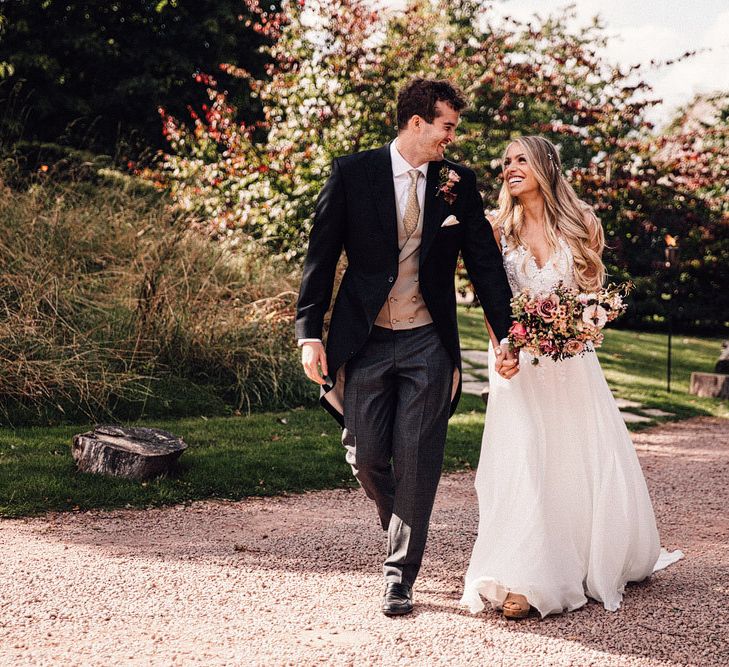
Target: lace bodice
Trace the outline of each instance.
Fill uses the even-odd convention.
[[[514,294],[528,289],[533,295],[549,293],[561,280],[566,287],[577,287],[574,275],[574,259],[568,243],[558,236],[558,247],[542,268],[539,267],[532,253],[521,245],[510,250],[502,231],[500,237],[504,266],[511,289]]]

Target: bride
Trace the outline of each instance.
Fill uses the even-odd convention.
[[[543,356],[535,366],[531,355],[521,352],[520,372],[510,380],[489,371],[490,392],[476,483],[480,514],[478,534],[466,576],[462,602],[474,613],[484,609],[483,597],[508,618],[525,618],[533,606],[542,616],[580,608],[590,596],[612,611],[619,608],[627,581],[639,581],[682,557],[680,550],[669,553],[661,549],[652,505],[634,447],[593,350],[583,355],[556,362]],[[605,242],[601,225],[591,208],[579,199],[562,173],[558,150],[543,137],[525,136],[510,144],[503,159],[504,182],[499,199],[499,210],[490,218],[513,293],[528,289],[532,294],[549,293],[559,281],[587,292],[599,290],[606,274],[601,258]],[[498,346],[491,331],[489,370],[495,367],[494,351]]]

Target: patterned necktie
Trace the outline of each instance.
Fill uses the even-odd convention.
[[[405,212],[403,218],[403,224],[407,239],[411,236],[417,227],[420,214],[420,207],[417,196],[417,187],[418,179],[421,174],[420,170],[415,169],[407,172],[411,179]]]

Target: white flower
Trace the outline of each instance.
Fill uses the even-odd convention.
[[[579,303],[586,306],[589,300],[589,295],[584,293],[579,293],[576,298]]]
[[[450,169],[447,176],[448,180],[454,183],[460,182],[461,178],[454,170]]]
[[[611,308],[615,310],[621,308],[623,304],[621,294],[614,294],[610,299],[608,303]]]
[[[607,321],[607,313],[605,309],[598,305],[594,305],[590,306],[587,306],[583,312],[582,318],[585,323],[591,324],[601,329]]]

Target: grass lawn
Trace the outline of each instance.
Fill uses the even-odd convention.
[[[713,399],[699,398],[688,393],[691,372],[713,372],[721,347],[721,339],[675,335],[672,342],[672,370],[671,393],[666,393],[667,336],[663,334],[639,332],[607,328],[603,346],[596,351],[610,386],[620,397],[641,402],[647,407],[664,409],[682,418],[700,415],[709,415],[729,417],[729,402]],[[487,342],[481,309],[460,308],[459,313],[459,325],[461,333],[461,344],[464,349],[487,349]],[[641,428],[632,424],[630,428]]]
[[[51,510],[82,510],[105,507],[144,507],[213,497],[235,499],[253,495],[267,495],[356,485],[344,460],[337,424],[319,407],[306,407],[278,413],[265,413],[242,417],[193,418],[170,421],[142,422],[146,425],[163,428],[183,437],[189,445],[174,476],[143,482],[76,474],[70,450],[72,436],[91,427],[80,425],[45,428],[0,428],[0,516],[15,517]],[[693,370],[711,371],[719,350],[719,339],[675,337],[673,394],[665,393],[665,336],[614,330],[609,330],[599,356],[611,386],[623,397],[640,401],[648,407],[659,407],[683,417],[706,414],[729,417],[729,405],[717,400],[696,398],[687,394],[689,374]],[[465,395],[450,425],[446,453],[445,470],[454,470],[477,466],[484,410],[480,398]],[[460,310],[463,347],[485,349],[486,341],[479,311]]]

